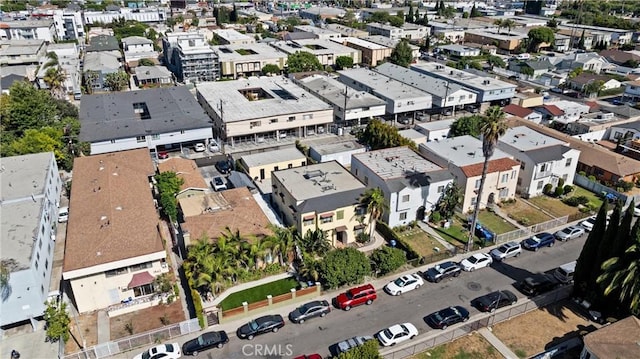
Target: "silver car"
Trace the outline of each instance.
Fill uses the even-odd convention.
[[[561,241],[565,241],[577,238],[585,234],[585,229],[581,227],[575,226],[570,226],[558,231],[554,234],[557,239]]]

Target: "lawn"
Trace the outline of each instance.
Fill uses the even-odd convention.
[[[481,335],[475,332],[468,336],[465,336],[449,343],[441,345],[419,354],[413,356],[411,359],[500,359],[504,357]]]
[[[600,208],[602,204],[602,200],[598,195],[583,188],[578,186],[574,186],[573,196],[584,196],[588,198],[589,198],[589,203],[595,208]]]
[[[579,211],[578,207],[573,207],[565,204],[559,199],[550,197],[545,195],[541,195],[529,199],[530,202],[557,217],[572,216],[580,212]],[[589,204],[595,208],[599,208],[602,204],[602,200],[595,194],[583,188],[574,185],[574,190],[571,194],[572,197],[577,196],[584,196],[589,198]]]
[[[434,228],[442,237],[445,240],[456,247],[463,249],[467,241],[468,237],[468,231],[464,227],[462,220],[458,217],[454,216],[451,224],[449,228],[445,228],[440,226]]]
[[[282,294],[289,293],[292,288],[296,288],[298,286],[298,282],[292,278],[285,278],[280,280],[264,284],[231,294],[220,303],[221,310],[227,310],[239,307],[241,307],[243,302],[252,303],[267,299],[268,294],[274,297]]]
[[[479,214],[478,219],[483,226],[487,228],[491,231],[497,234],[500,234],[512,231],[518,229],[518,228],[498,215],[492,212],[486,210],[482,210]]]
[[[422,257],[428,258],[437,252],[434,251],[435,246],[441,249],[439,250],[444,250],[443,246],[420,228],[417,228],[410,231],[396,233],[398,237],[403,239],[414,250]]]
[[[553,219],[552,217],[544,213],[538,209],[528,204],[521,200],[517,200],[514,202],[501,204],[502,211],[506,212],[513,219],[524,225],[532,225],[544,222]]]

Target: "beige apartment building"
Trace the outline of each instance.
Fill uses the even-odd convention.
[[[252,180],[261,182],[265,180],[271,180],[271,172],[285,169],[307,165],[307,157],[295,147],[289,147],[281,149],[259,153],[246,155],[242,156],[239,160],[239,164],[245,171]]]

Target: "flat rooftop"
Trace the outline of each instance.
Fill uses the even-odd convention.
[[[344,36],[358,36],[356,37],[364,36],[368,36],[368,31],[353,28],[338,24],[327,24],[327,28],[333,31],[340,33]]]
[[[419,146],[427,148],[432,152],[437,154],[448,160],[457,167],[461,167],[485,162],[484,161],[482,146],[482,141],[469,135],[443,139],[438,141],[433,141],[422,144]],[[490,159],[493,160],[504,158],[511,158],[512,156],[496,148],[494,154]]]
[[[213,32],[223,39],[229,41],[242,41],[255,42],[255,39],[245,34],[243,34],[233,29],[217,29],[213,31]]]
[[[397,147],[367,152],[360,154],[353,154],[354,157],[384,180],[388,180],[405,177],[410,173],[423,173],[442,170],[443,168],[426,159],[407,147]]]
[[[525,126],[517,126],[519,127],[509,128],[503,136],[498,140],[501,142],[525,152],[531,150],[557,145],[566,145],[566,143],[552,137],[543,134]]]
[[[39,229],[40,222],[44,205],[45,193],[45,182],[47,178],[47,173],[51,171],[50,164],[54,154],[50,152],[0,158],[1,171],[0,172],[0,196],[2,200],[0,204],[0,250],[3,259],[13,259],[16,263],[9,271],[16,271],[30,267],[35,235]]]
[[[332,105],[341,108],[345,107],[345,90],[346,88],[347,109],[357,109],[365,107],[381,106],[385,106],[385,101],[369,93],[362,91],[358,91],[332,78],[325,76],[311,76],[304,79],[300,80],[309,91],[315,94]]]
[[[295,160],[306,159],[306,156],[302,153],[295,147],[286,148],[258,153],[247,155],[241,156],[242,160],[247,166],[252,167],[256,167],[276,163],[291,161]]]
[[[361,38],[364,40],[390,48],[395,48],[397,45],[401,40],[394,40],[381,35],[370,35],[372,36],[368,36]],[[413,50],[417,50],[420,48],[417,46],[409,43],[409,47]]]
[[[354,37],[341,37],[343,38],[339,38],[333,39],[333,41],[341,43],[347,42],[358,46],[372,50],[381,50],[388,49],[388,47],[358,38]]]
[[[126,259],[164,252],[164,246],[158,230],[159,218],[150,186],[150,177],[156,173],[147,149],[148,148],[88,156],[76,158],[74,162],[74,176],[69,208],[73,214],[68,220],[64,265],[64,272],[93,267]]]
[[[0,56],[14,56],[29,55],[33,55],[37,54],[40,49],[44,46],[44,40],[0,40]]]
[[[511,88],[515,89],[517,85],[489,77],[480,76],[473,74],[437,63],[427,62],[416,64],[412,64],[410,68],[427,73],[433,74],[439,77],[448,79],[463,86],[486,91],[497,90]]]
[[[309,25],[297,25],[299,26],[294,26],[294,31],[306,32],[311,33],[318,35],[340,35],[340,33],[332,30],[313,26]]]
[[[267,59],[273,59],[286,58],[287,54],[272,47],[264,43],[254,43],[250,44],[237,44],[214,46],[211,48],[218,54],[220,62],[246,62],[263,61]]]
[[[502,40],[506,41],[515,40],[522,40],[527,38],[528,35],[515,32],[513,32],[510,34],[502,32],[502,31],[498,34],[495,30],[491,30],[475,28],[476,29],[471,29],[465,30],[466,33],[485,37],[497,40]]]
[[[431,94],[425,92],[417,89],[414,87],[395,80],[374,71],[363,68],[338,71],[338,73],[343,77],[362,84],[380,94],[391,99],[398,100],[413,98],[431,98]]]
[[[315,55],[334,54],[349,54],[355,51],[354,49],[348,47],[327,39],[300,39],[302,40],[290,41],[274,41],[269,44],[273,47],[288,54],[292,54],[299,51],[309,52]]]
[[[113,139],[128,138],[153,134],[159,134],[183,130],[206,128],[211,127],[211,120],[187,88],[183,86],[172,87],[82,96],[79,117],[81,125],[80,140],[90,142],[95,142]]]
[[[451,119],[449,120],[442,120],[434,121],[423,123],[417,123],[416,126],[429,131],[435,131],[440,130],[449,129],[451,126],[455,121],[455,119]]]
[[[401,82],[410,85],[440,98],[444,98],[452,93],[463,90],[471,94],[475,95],[475,93],[465,89],[461,86],[457,84],[448,82],[444,80],[416,71],[390,63],[385,63],[375,68],[374,70],[384,75]]]
[[[319,154],[325,156],[323,155],[328,155],[360,150],[365,151],[366,147],[356,141],[343,141],[343,142],[320,144],[311,144],[309,147]]]
[[[366,187],[347,170],[335,161],[330,161],[307,166],[288,169],[273,172],[272,177],[277,178],[286,188],[297,201],[304,201],[310,199],[323,197],[328,195],[357,190],[364,190]]]
[[[222,100],[223,112],[223,119],[225,123],[292,114],[331,110],[332,112],[332,107],[284,77],[267,77],[253,78],[230,81],[200,83],[196,87],[198,96],[208,103],[212,110],[220,115],[219,105]]]

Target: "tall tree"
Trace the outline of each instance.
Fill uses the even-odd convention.
[[[496,19],[493,23],[493,25],[497,26],[498,30],[498,33],[500,33],[500,29],[504,27],[503,24],[503,20],[501,19]]]
[[[121,70],[114,73],[109,73],[105,75],[104,85],[111,91],[121,91],[129,86],[129,75],[124,71]]]
[[[421,18],[419,11],[419,9],[416,9],[414,16],[414,20],[411,22],[418,24],[420,24],[422,19]]]
[[[455,210],[460,203],[463,197],[462,189],[454,181],[447,186],[436,204],[436,211],[440,214],[443,219],[448,220],[454,216]]]
[[[409,4],[409,8],[408,13],[406,16],[405,21],[409,23],[412,23],[414,20],[414,10],[412,4]]]
[[[95,81],[99,78],[99,74],[95,71],[93,70],[89,70],[84,72],[83,76],[85,93],[89,94],[93,94],[94,90]]]
[[[415,143],[407,139],[399,134],[397,127],[384,123],[377,119],[376,119],[369,122],[365,130],[357,134],[358,140],[365,144],[373,150],[402,146],[409,146],[410,148],[415,149]]]
[[[508,29],[508,33],[511,34],[511,31],[514,26],[516,26],[516,22],[511,19],[506,19],[502,21],[502,27]]]
[[[482,15],[482,14],[476,7],[475,1],[474,3],[470,13],[470,17],[481,17]]]
[[[585,30],[583,29],[582,33],[577,45],[577,48],[583,50],[585,49]]]
[[[272,225],[269,226],[274,235],[269,236],[268,239],[272,243],[272,247],[274,251],[274,254],[278,256],[281,264],[285,264],[289,263],[290,259],[294,257],[295,243],[294,233],[296,232],[295,227],[283,227]]]
[[[555,40],[555,35],[553,29],[546,27],[536,27],[538,28],[531,29],[528,33],[528,52],[538,52],[541,44],[545,43],[548,44],[553,45]]]
[[[67,75],[64,69],[59,66],[55,66],[53,67],[49,67],[46,71],[43,80],[47,86],[50,92],[52,97],[56,99],[65,99],[65,91],[64,84],[67,78]]]
[[[390,56],[390,62],[397,65],[404,67],[408,67],[412,63],[413,59],[413,54],[408,42],[406,39],[402,39],[396,46],[392,52]]]
[[[376,223],[382,216],[387,209],[388,211],[388,207],[383,191],[379,187],[367,189],[361,196],[359,200],[360,204],[366,207],[366,210],[369,216],[369,238],[373,238],[375,230]]]
[[[295,53],[289,54],[287,60],[288,73],[304,72],[320,70],[324,70],[322,65],[316,56],[309,52],[303,51],[298,51]]]
[[[450,129],[449,136],[456,137],[465,135],[469,135],[475,137],[479,137],[481,133],[480,132],[480,125],[483,118],[481,115],[473,115],[469,116],[461,117],[457,119],[451,124]]]
[[[593,277],[593,272],[599,272],[599,268],[595,268],[594,264],[596,263],[598,255],[598,250],[603,237],[605,236],[606,229],[608,206],[607,201],[603,201],[598,213],[593,227],[587,238],[579,256],[577,260],[574,278],[574,296],[584,298],[588,295],[593,287],[591,280]]]
[[[475,235],[475,230],[478,216],[485,183],[490,159],[493,156],[495,148],[500,137],[505,134],[508,127],[505,121],[505,114],[499,106],[491,106],[485,113],[480,123],[480,132],[482,136],[482,147],[484,159],[482,173],[476,200],[472,222],[469,232],[470,232],[467,245],[467,251],[471,251],[473,247],[473,239]]]

